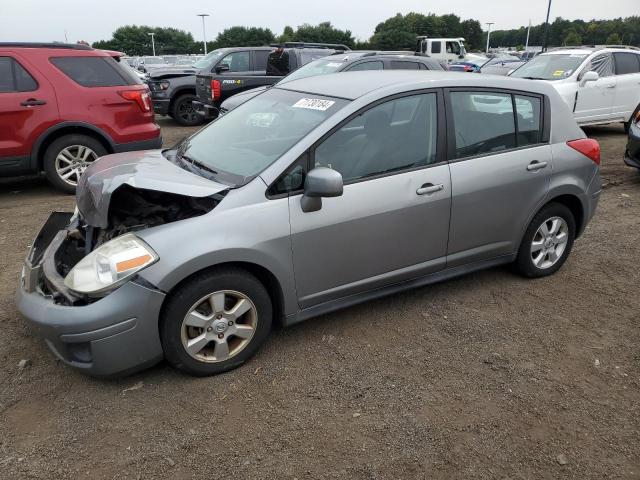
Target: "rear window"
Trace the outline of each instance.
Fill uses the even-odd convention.
[[[420,68],[418,63],[416,62],[404,61],[391,61],[390,64],[390,69],[399,70],[397,69],[417,70]]]
[[[141,83],[139,79],[135,78],[133,74],[128,72],[111,57],[88,56],[86,57],[71,56],[67,57],[54,57],[50,59],[54,65],[75,82],[85,87],[98,87],[123,86]]]

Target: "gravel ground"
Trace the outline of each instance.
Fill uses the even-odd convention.
[[[198,379],[181,375],[164,364],[125,379],[106,381],[86,377],[57,362],[20,319],[13,298],[21,264],[31,240],[52,209],[72,208],[73,198],[56,193],[41,179],[20,179],[0,182],[0,439],[0,477],[10,479],[213,478],[274,479],[493,478],[578,479],[640,478],[640,381],[638,269],[640,234],[640,176],[621,162],[626,138],[618,126],[589,129],[588,133],[602,142],[605,189],[597,214],[562,270],[553,277],[528,282],[502,267],[375,301],[274,332],[264,349],[241,369],[212,378]],[[189,132],[162,119],[166,144],[170,144]],[[23,358],[31,362],[24,369],[17,366]]]

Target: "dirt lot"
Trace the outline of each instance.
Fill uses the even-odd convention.
[[[640,479],[640,298],[637,292],[640,281],[640,175],[621,164],[625,137],[618,126],[588,130],[603,146],[603,176],[607,185],[597,214],[563,269],[552,278],[527,282],[503,267],[361,305],[274,333],[257,357],[240,369],[215,378],[195,379],[177,373],[164,363],[127,379],[107,381],[85,377],[57,362],[41,341],[31,335],[15,309],[13,297],[22,261],[32,237],[53,208],[72,208],[73,198],[57,194],[40,179],[12,180],[0,184],[0,478],[140,478],[347,479],[423,478]],[[165,142],[172,143],[187,132],[164,120]],[[20,359],[30,359],[31,365],[19,370]]]

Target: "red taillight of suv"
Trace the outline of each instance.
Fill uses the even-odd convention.
[[[568,141],[567,145],[584,155],[593,161],[596,165],[600,165],[601,159],[601,152],[599,143],[595,140],[586,138],[584,139],[580,139]]]
[[[212,100],[220,99],[221,95],[221,84],[219,80],[211,80],[211,94]]]
[[[126,90],[118,92],[120,96],[127,100],[132,101],[137,103],[139,107],[143,112],[147,112],[151,110],[151,104],[149,95],[147,91],[143,90]]]

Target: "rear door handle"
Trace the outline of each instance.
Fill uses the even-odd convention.
[[[31,98],[27,100],[20,103],[21,106],[36,106],[45,105],[47,102],[43,100],[33,99],[35,98]]]
[[[444,185],[443,184],[439,184],[435,185],[431,183],[426,183],[416,190],[416,194],[419,195],[429,195],[435,193],[444,189]]]
[[[606,85],[606,88],[611,89],[616,87],[616,84],[610,84]]]
[[[536,171],[544,168],[547,166],[547,162],[542,162],[535,160],[534,160],[527,166],[527,170],[530,171]]]

